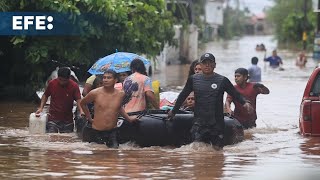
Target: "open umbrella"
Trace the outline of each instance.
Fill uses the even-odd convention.
[[[125,52],[118,52],[104,57],[98,60],[88,71],[91,74],[103,74],[107,69],[111,69],[118,73],[129,71],[130,71],[130,64],[134,59],[138,58],[143,61],[145,65],[147,70],[149,69],[150,65],[151,64],[149,60],[143,57],[133,53]]]

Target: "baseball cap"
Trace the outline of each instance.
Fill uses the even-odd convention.
[[[209,53],[204,53],[206,54],[203,54],[200,58],[199,62],[201,63],[202,62],[205,60],[209,60],[213,62],[215,62],[215,58],[213,54]]]

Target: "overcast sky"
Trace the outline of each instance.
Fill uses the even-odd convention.
[[[239,0],[240,4],[240,8],[243,9],[244,7],[248,7],[251,13],[257,14],[263,12],[263,9],[266,7],[271,7],[273,4],[273,0]],[[231,4],[235,5],[236,0],[231,0],[230,3],[233,3]]]

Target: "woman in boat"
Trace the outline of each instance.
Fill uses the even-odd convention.
[[[189,73],[188,76],[190,76],[194,74],[200,73],[202,72],[200,64],[198,59],[194,60],[191,64],[189,69]]]

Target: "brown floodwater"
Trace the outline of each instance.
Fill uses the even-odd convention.
[[[216,151],[211,147],[204,144],[194,143],[177,148],[167,147],[156,147],[140,148],[133,144],[121,144],[119,149],[109,149],[103,145],[81,142],[75,134],[60,134],[30,135],[28,131],[28,120],[30,113],[36,110],[37,104],[18,102],[0,102],[0,179],[7,179],[141,179],[240,179],[265,180],[304,179],[311,180],[320,178],[318,168],[320,164],[320,138],[300,136],[298,124],[299,106],[308,77],[315,66],[315,62],[310,58],[305,69],[299,69],[293,64],[297,53],[280,49],[278,53],[283,59],[285,71],[281,71],[269,69],[262,60],[264,53],[253,50],[256,44],[264,43],[268,50],[267,54],[271,55],[271,49],[277,47],[271,36],[254,36],[232,41],[208,43],[202,52],[210,52],[215,55],[217,64],[216,72],[226,76],[234,83],[234,70],[239,67],[249,67],[251,56],[257,56],[260,61],[258,65],[262,68],[262,76],[263,82],[272,92],[268,95],[259,95],[257,101],[257,128],[245,131],[245,140],[238,144],[226,146],[222,151]],[[153,79],[158,79],[164,89],[172,89],[177,91],[183,87],[188,71],[189,65],[171,65],[161,69],[160,73],[154,75]]]

